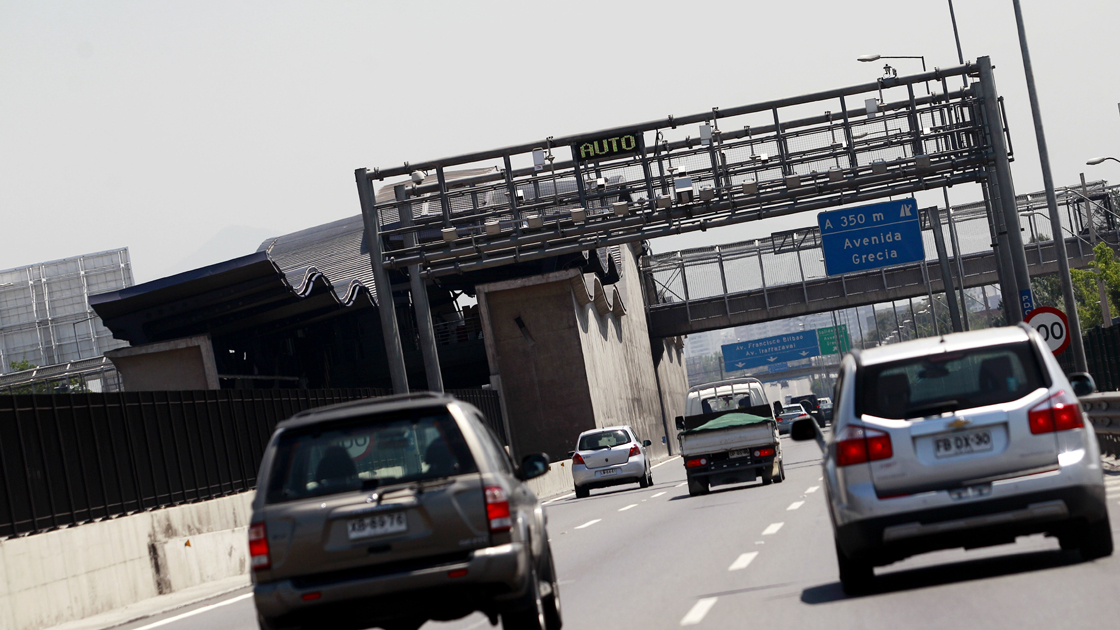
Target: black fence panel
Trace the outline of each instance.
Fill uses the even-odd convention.
[[[127,392],[87,394],[0,395],[0,538],[35,533],[88,521],[229,495],[255,488],[259,466],[267,442],[278,423],[303,410],[346,401],[388,395],[388,391],[376,389],[323,390],[231,390],[172,392]],[[496,434],[507,442],[497,392],[490,390],[452,390],[447,392],[481,409]]]

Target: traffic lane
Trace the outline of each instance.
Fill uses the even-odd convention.
[[[804,499],[806,489],[818,483],[820,454],[815,444],[798,444],[782,438],[787,467],[787,481],[762,487],[759,482],[714,488],[708,496],[688,497],[683,464],[679,459],[654,471],[655,487],[646,490],[602,489],[583,499],[566,498],[548,505],[549,529],[561,587],[565,625],[572,628],[607,627],[614,629],[675,627],[697,602],[691,588],[723,588],[734,563],[750,562],[750,553],[758,553],[772,535],[762,533],[796,512],[790,506]],[[463,630],[483,627],[484,616],[476,615],[445,624],[430,623],[424,627]]]
[[[775,536],[766,550],[776,552],[759,556],[742,576],[747,580],[726,589],[695,593],[697,601],[716,598],[702,623],[711,628],[736,624],[749,609],[752,623],[775,624],[781,627],[877,628],[942,628],[951,623],[982,627],[1066,627],[1072,622],[1112,627],[1120,609],[1114,586],[1120,575],[1120,557],[1114,556],[1088,563],[1082,562],[1076,552],[1062,552],[1054,539],[1037,536],[1020,538],[1016,544],[972,550],[949,550],[916,556],[877,570],[875,593],[855,598],[845,596],[840,586],[824,491],[819,491],[802,507],[801,518],[789,521],[783,530],[787,536]],[[1109,482],[1115,493],[1108,502],[1114,538],[1120,536],[1120,475]]]
[[[161,630],[258,630],[256,611],[252,599],[252,587],[246,587],[241,589],[143,619],[120,625],[114,626],[114,630],[153,630],[157,628]]]
[[[737,572],[748,571],[754,558],[769,554],[768,540],[780,533],[785,521],[795,518],[806,490],[819,482],[819,452],[814,445],[795,444],[783,439],[788,465],[786,482],[767,486],[756,483],[714,488],[709,495],[689,498],[684,482],[683,463],[672,476],[663,475],[673,489],[664,496],[614,517],[605,509],[593,517],[603,519],[584,532],[595,530],[595,536],[572,536],[581,533],[552,529],[553,547],[562,588],[566,622],[577,628],[607,625],[613,628],[675,627],[697,604],[696,593],[724,590]]]

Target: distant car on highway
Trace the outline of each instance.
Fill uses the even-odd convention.
[[[653,485],[651,463],[644,450],[652,444],[650,440],[640,441],[630,426],[615,426],[585,431],[578,437],[576,450],[570,453],[575,494],[579,498],[587,497],[592,489],[637,482],[642,489]]]
[[[833,427],[828,443],[811,421],[798,421],[791,432],[794,440],[817,439],[824,449],[824,483],[833,525],[841,584],[847,593],[863,593],[873,585],[874,567],[937,549],[982,547],[1013,542],[1017,536],[1041,533],[1056,537],[1063,549],[1077,549],[1085,561],[1109,555],[1114,551],[1098,444],[1092,425],[1085,421],[1077,396],[1092,393],[1092,379],[1086,374],[1066,376],[1038,332],[1023,325],[927,338],[849,353],[842,361],[835,393]]]
[[[818,408],[826,424],[832,420],[833,410],[833,405],[831,397],[822,397],[818,399]]]
[[[512,462],[475,407],[448,396],[422,393],[350,402],[304,411],[277,426],[263,456],[248,534],[255,604],[261,629],[323,627],[351,630],[374,627],[390,630],[415,630],[429,620],[453,620],[479,610],[506,628],[561,629],[559,589],[541,505],[524,481],[549,471],[547,455],[528,455],[519,466]]]
[[[776,418],[779,433],[786,434],[790,432],[790,428],[795,421],[803,419],[811,419],[811,416],[801,403],[783,405],[781,413]]]

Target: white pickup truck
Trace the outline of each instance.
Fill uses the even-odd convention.
[[[764,486],[785,478],[780,439],[772,408],[768,402],[761,382],[753,378],[741,378],[696,386],[689,390],[686,402],[686,416],[677,416],[678,441],[687,476],[689,494],[693,496],[706,494],[711,486],[755,481],[760,476]]]

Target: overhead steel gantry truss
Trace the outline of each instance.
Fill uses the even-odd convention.
[[[379,300],[390,294],[386,269],[408,269],[412,282],[684,233],[996,178],[996,163],[1007,161],[1005,132],[987,57],[975,63],[801,96],[637,124],[391,168],[356,171],[360,197],[370,243]],[[373,181],[390,180],[394,195],[374,195]],[[967,87],[951,89],[949,80],[962,76],[980,79]],[[1000,221],[993,219],[993,235],[999,232]]]

